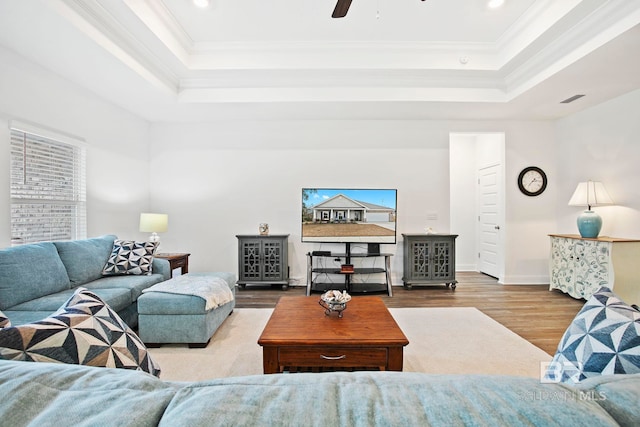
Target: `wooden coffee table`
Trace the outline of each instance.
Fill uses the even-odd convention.
[[[342,318],[325,315],[324,310],[318,303],[319,297],[294,296],[290,297],[281,297],[258,341],[259,345],[263,347],[263,369],[265,374],[285,372],[347,370],[380,370],[403,371],[403,348],[410,343],[391,315],[380,297],[355,296],[348,304]]]

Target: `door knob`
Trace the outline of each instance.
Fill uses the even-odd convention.
[[[494,228],[497,230],[501,229],[500,228],[499,224],[498,226],[497,224]]]

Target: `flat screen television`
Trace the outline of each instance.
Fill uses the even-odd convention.
[[[395,244],[397,217],[396,207],[397,199],[397,190],[393,189],[324,188],[302,188],[302,209],[301,216],[302,230],[301,235],[302,242],[337,243],[362,243]]]

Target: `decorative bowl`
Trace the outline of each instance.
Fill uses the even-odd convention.
[[[350,301],[351,297],[345,290],[341,292],[336,290],[330,290],[321,295],[319,302],[319,305],[325,308],[325,315],[329,316],[334,313],[337,313],[338,317],[341,318],[343,313],[347,306],[347,302]]]

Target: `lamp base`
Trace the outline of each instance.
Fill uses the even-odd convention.
[[[602,220],[600,216],[595,212],[590,210],[586,210],[580,214],[577,219],[577,224],[581,237],[586,238],[597,238],[601,229],[602,225]]]

